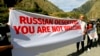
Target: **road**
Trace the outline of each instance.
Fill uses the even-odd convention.
[[[79,51],[81,52],[76,52],[76,44],[74,43],[75,44],[68,45],[61,48],[56,49],[51,51],[39,54],[38,56],[100,56],[100,45],[95,46],[95,42],[93,45],[93,46],[90,51],[89,50],[88,52],[86,47],[84,52]],[[85,40],[85,48],[86,46],[87,40]],[[81,47],[81,46],[80,45],[80,47]]]

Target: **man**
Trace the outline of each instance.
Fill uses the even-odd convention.
[[[9,29],[9,28],[8,24],[2,24],[1,22],[0,27],[0,56],[12,56],[11,51],[11,50],[13,47],[9,41],[7,34],[7,32],[11,31]],[[9,10],[13,9],[14,5],[16,4],[16,0],[9,0],[11,1],[7,0],[4,0],[4,4],[9,8]]]
[[[84,43],[86,31],[86,23],[82,20],[84,20],[84,15],[80,15],[79,19],[81,24],[82,34],[83,35],[82,38],[84,40],[81,41],[82,51],[84,51]],[[76,47],[77,45],[77,52],[79,52],[79,48],[80,42],[77,42]]]
[[[11,49],[13,48],[9,41],[8,36],[7,38],[7,34],[6,34],[9,29],[9,27],[8,26],[4,24],[0,24],[0,56],[11,56]],[[7,31],[7,29],[8,29],[8,30]]]

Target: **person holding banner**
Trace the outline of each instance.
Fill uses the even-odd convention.
[[[1,22],[0,27],[0,56],[7,56],[5,55],[9,56],[13,55],[11,54],[11,50],[13,47],[10,43],[8,37],[6,33],[9,31],[7,30],[9,27],[8,28],[6,24],[2,24]]]
[[[89,52],[92,46],[94,36],[93,31],[93,23],[92,22],[88,22],[87,27],[87,38],[88,36],[87,44],[87,48],[89,49],[87,49]]]
[[[81,24],[82,34],[83,35],[82,38],[84,40],[81,41],[82,51],[84,51],[84,43],[86,31],[86,23],[82,20],[84,20],[84,15],[80,15],[79,19],[80,19]],[[77,52],[79,52],[79,48],[80,42],[77,42],[76,44],[77,48]]]
[[[13,47],[11,44],[7,35],[7,32],[11,30],[9,30],[9,25],[3,22],[3,23],[0,24],[0,56],[12,56],[11,50]],[[14,5],[16,4],[16,0],[9,0],[11,1],[7,0],[4,0],[4,4],[8,7],[6,8],[10,8],[8,9],[9,11],[13,9]]]
[[[7,35],[8,30],[6,29],[9,29],[9,25],[8,25],[3,22],[3,23],[0,24],[0,56],[12,56],[11,50],[13,47],[11,44]],[[15,1],[17,0],[9,0],[11,1],[7,0],[4,0],[4,4],[8,7],[6,8],[12,9],[14,6],[16,2]]]
[[[97,32],[97,24],[95,19],[92,19],[90,20],[93,25],[92,35],[93,35],[94,42],[94,46],[97,46],[98,35]]]

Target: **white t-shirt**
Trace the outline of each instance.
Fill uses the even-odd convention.
[[[84,31],[86,30],[86,23],[85,22],[80,20],[80,23],[82,31],[83,36],[81,37],[83,40],[81,41],[84,41]]]
[[[86,22],[80,20],[81,27],[83,34],[86,28]]]

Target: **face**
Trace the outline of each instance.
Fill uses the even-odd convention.
[[[8,9],[9,11],[14,9],[15,8],[11,7]]]
[[[79,19],[82,20],[84,19],[84,16],[82,14]]]
[[[89,27],[92,28],[94,26],[91,24],[89,24]]]

